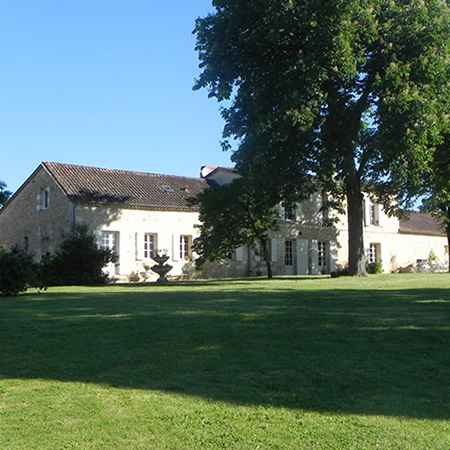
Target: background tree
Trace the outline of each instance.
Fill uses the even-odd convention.
[[[307,177],[314,175],[318,189],[325,189],[341,204],[346,203],[349,235],[349,271],[352,276],[366,274],[363,235],[363,187],[375,186],[387,212],[408,206],[411,196],[418,192],[422,172],[429,159],[429,148],[438,134],[441,105],[437,100],[448,87],[449,9],[446,0],[399,0],[395,1],[367,0],[214,0],[215,13],[197,20],[195,30],[202,73],[193,88],[205,88],[220,102],[227,101],[227,107],[223,108],[225,148],[232,148],[228,138],[237,139],[237,148],[232,157],[241,173],[253,173],[284,198],[302,195]]]
[[[7,201],[12,194],[10,191],[6,190],[7,184],[1,181],[0,182],[0,209],[4,206]]]
[[[200,267],[204,262],[225,259],[228,253],[241,246],[250,246],[266,263],[268,278],[272,278],[272,271],[268,247],[269,231],[277,229],[277,223],[278,215],[271,205],[274,201],[267,199],[267,194],[260,184],[257,190],[252,188],[248,181],[243,178],[238,178],[228,184],[220,186],[212,186],[201,193],[190,201],[191,205],[197,205],[200,209],[200,237],[194,240],[194,250],[200,256],[197,262]]]

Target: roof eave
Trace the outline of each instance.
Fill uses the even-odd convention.
[[[198,212],[200,208],[185,206],[187,207],[177,206],[151,205],[125,204],[109,202],[102,202],[76,201],[72,199],[71,202],[75,204],[84,206],[101,207],[115,206],[124,209],[140,210],[153,211],[169,211],[192,212]]]

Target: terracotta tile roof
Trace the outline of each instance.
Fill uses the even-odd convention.
[[[404,219],[400,219],[400,223],[399,230],[400,233],[415,234],[436,235],[445,235],[445,232],[436,220],[431,214],[416,212],[411,212],[408,218]]]
[[[120,204],[126,207],[183,209],[188,208],[186,200],[208,187],[207,181],[202,179],[145,173],[89,167],[49,162],[43,162],[42,165],[72,202],[83,203],[93,203],[98,204],[109,203]]]

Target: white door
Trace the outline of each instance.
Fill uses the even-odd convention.
[[[294,275],[295,273],[295,269],[294,260],[295,262],[294,253],[294,248],[295,250],[294,243],[296,241],[290,240],[285,240],[285,256],[284,254],[285,259],[284,264],[285,262],[285,275]]]

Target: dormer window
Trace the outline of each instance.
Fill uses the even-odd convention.
[[[291,221],[295,221],[296,219],[296,210],[295,206],[290,205],[285,207],[285,220]]]

